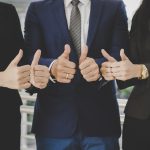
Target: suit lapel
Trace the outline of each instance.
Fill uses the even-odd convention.
[[[99,21],[102,15],[103,9],[104,9],[104,5],[103,0],[91,0],[91,10],[89,24],[89,28],[88,35],[87,44],[89,48],[90,49],[92,42],[96,33],[96,30],[99,23],[100,25],[100,21]]]
[[[47,4],[52,6],[50,7],[48,5],[46,12],[45,10],[46,14],[51,14],[49,13],[55,14],[53,15],[54,19],[53,20],[49,20],[50,22],[52,21],[56,21],[56,30],[60,30],[60,33],[63,34],[64,40],[64,42],[65,40],[67,44],[67,41],[69,45],[70,43],[70,37],[68,27],[67,21],[65,13],[64,5],[64,1],[62,0],[51,0],[49,4]],[[50,11],[49,7],[50,8],[52,9]],[[48,16],[47,18],[49,18]],[[48,10],[48,13],[47,12]]]

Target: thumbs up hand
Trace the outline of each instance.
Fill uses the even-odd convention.
[[[31,84],[37,88],[42,89],[46,88],[47,84],[48,84],[49,78],[50,77],[49,68],[45,66],[39,65],[38,65],[41,55],[41,51],[39,50],[37,50],[35,54],[31,65],[31,69],[30,80]]]
[[[69,56],[71,51],[71,49],[69,45],[65,45],[64,51],[61,55],[61,56],[58,57],[52,66],[51,71],[50,69],[52,76],[54,76],[57,81],[57,82],[64,83],[70,83],[71,81],[74,77],[76,71],[75,67],[76,69],[76,64],[72,62],[69,60]]]
[[[79,66],[81,73],[84,79],[88,82],[90,82],[98,80],[100,77],[100,71],[98,66],[94,59],[92,58],[87,57],[88,53],[88,47],[86,46],[82,49],[81,54],[79,61],[80,65]]]
[[[21,49],[18,54],[12,61],[9,65],[4,72],[1,72],[2,81],[2,83],[3,81],[2,86],[5,87],[12,89],[25,89],[30,87],[32,85],[29,83],[30,79],[30,68],[32,68],[28,65],[23,66],[19,67],[16,65],[18,65],[20,61],[23,56],[23,52]]]
[[[133,64],[125,54],[123,49],[122,48],[120,52],[121,60],[120,62],[115,62],[111,65],[112,69],[112,70],[113,77],[114,75],[116,79],[119,80],[125,81],[133,78],[137,78],[141,76],[141,73],[142,69],[141,65]]]
[[[102,51],[101,49],[101,52],[103,56],[107,61],[103,63],[102,64],[100,69],[101,73],[105,80],[109,81],[114,80],[115,80],[115,78],[112,72],[112,66],[110,66],[114,63],[112,62],[117,62],[116,59],[111,56],[103,49]]]

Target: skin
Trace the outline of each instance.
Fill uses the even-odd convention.
[[[102,50],[102,54],[108,61],[103,63],[101,69],[100,68],[103,78],[104,76],[105,80],[110,80],[108,81],[116,79],[119,80],[124,81],[134,78],[140,78],[141,76],[142,69],[142,65],[140,64],[133,64],[125,54],[123,49],[121,49],[120,53],[121,59],[122,60],[118,62],[112,57],[104,50]]]
[[[35,53],[33,61],[31,67],[30,65],[26,65],[18,67],[18,65],[20,61],[23,56],[23,52],[21,49],[18,54],[12,61],[8,66],[5,71],[1,72],[0,73],[0,86],[12,89],[26,89],[30,87],[31,85],[31,84],[36,87],[42,89],[46,87],[48,83],[50,74],[49,75],[49,70],[48,68],[44,66],[38,65],[39,60],[41,55],[41,51],[39,50]]]
[[[76,72],[76,65],[75,63],[70,61],[69,59],[69,55],[71,51],[70,47],[69,45],[65,45],[64,50],[65,51],[61,54],[62,55],[57,58],[51,69],[51,72],[53,76],[54,76],[57,81],[57,82],[64,83],[70,83],[72,79],[73,79]]]
[[[39,65],[38,63],[40,59],[41,55],[41,51],[39,50],[37,50],[34,56],[31,66],[31,72],[30,77],[31,75],[30,81],[34,87],[35,86],[37,88],[42,89],[46,88],[49,81],[50,74],[49,72],[49,68],[45,66]]]
[[[99,67],[93,58],[87,57],[88,52],[88,48],[86,45],[81,52],[80,61],[80,63],[79,68],[81,73],[83,77],[87,82],[91,82],[96,81],[100,78],[100,72]]]
[[[71,49],[69,45],[65,45],[64,51],[62,55],[56,59],[56,60],[51,69],[51,72],[53,76],[54,76],[57,81],[57,82],[64,83],[70,83],[73,78],[74,78],[76,71],[76,65],[75,63],[70,61],[69,58],[69,54],[70,56]],[[100,76],[99,68],[94,59],[87,57],[88,52],[88,48],[86,45],[81,52],[81,55],[79,59],[79,68],[82,75],[84,79],[88,82],[97,81]]]
[[[0,86],[2,87],[6,87],[12,89],[20,89],[29,88],[31,86],[30,81],[30,69],[31,69],[30,65],[27,65],[19,67],[17,66],[23,56],[23,52],[21,49],[18,54],[12,61],[8,66],[5,71],[1,72],[0,73]]]

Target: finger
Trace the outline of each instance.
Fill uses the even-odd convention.
[[[98,72],[99,74],[99,68],[97,64],[93,64],[88,67],[82,70],[81,69],[81,74],[87,74],[91,72]]]
[[[47,84],[42,83],[35,85],[38,87],[36,88],[43,89],[47,87]]]
[[[30,76],[20,79],[20,83],[23,84],[30,82]]]
[[[62,73],[61,76],[62,79],[68,79],[72,80],[74,77],[74,75],[72,74],[66,73]]]
[[[76,64],[73,62],[66,60],[62,62],[62,64],[63,66],[68,68],[75,69],[76,68]]]
[[[18,67],[18,71],[21,73],[25,72],[29,72],[31,70],[31,66],[29,65],[26,65]]]
[[[18,54],[17,55],[11,62],[9,66],[13,66],[11,65],[16,66],[17,66],[21,59],[22,59],[23,55],[23,50],[20,49]]]
[[[31,85],[30,83],[24,83],[26,84],[22,84],[19,89],[26,89],[32,86]]]
[[[50,74],[49,72],[37,71],[35,71],[34,75],[35,73],[35,77],[45,77],[49,78]]]
[[[33,60],[31,64],[31,67],[33,67],[37,65],[38,65],[41,55],[41,50],[37,50],[34,56]]]
[[[69,60],[69,56],[71,51],[70,45],[66,44],[64,50],[63,54],[59,57],[61,57],[65,58]]]
[[[125,54],[124,49],[121,49],[120,54],[122,61],[128,60],[129,59]]]
[[[112,64],[111,62],[104,62],[103,64],[102,62],[102,67],[109,68],[111,68]]]
[[[34,83],[46,83],[47,85],[48,81],[48,78],[40,77],[35,77],[34,81],[36,82]]]
[[[30,72],[26,72],[22,73],[19,77],[19,80],[24,79],[22,78],[30,77]]]
[[[96,75],[95,75],[91,77],[86,78],[85,77],[86,81],[91,82],[96,81],[100,78],[100,74]]]
[[[73,76],[76,72],[76,70],[74,69],[64,67],[63,69],[62,67],[62,72],[65,73],[72,74]]]
[[[88,52],[88,46],[86,44],[86,47],[85,45],[81,51],[81,55],[79,60],[79,64],[80,64],[87,58]]]
[[[64,79],[58,80],[58,82],[63,83],[71,83],[71,80],[70,79],[62,78]]]
[[[87,78],[91,78],[100,76],[100,74],[97,70],[95,71],[89,72],[88,74],[84,74],[84,76],[82,77]]]
[[[110,81],[115,80],[115,77],[111,76],[104,76],[104,78],[105,80]]]
[[[80,70],[82,70],[90,66],[91,64],[96,63],[92,58],[86,58],[86,60],[79,65]]]
[[[114,68],[121,67],[122,63],[123,62],[115,62],[111,64],[111,67]]]
[[[111,56],[105,51],[107,50],[102,49],[101,52],[104,58],[111,62],[116,62],[117,60]]]

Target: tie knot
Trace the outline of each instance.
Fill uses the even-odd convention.
[[[72,0],[72,2],[71,2],[73,6],[78,6],[78,5],[80,2],[80,0]]]

